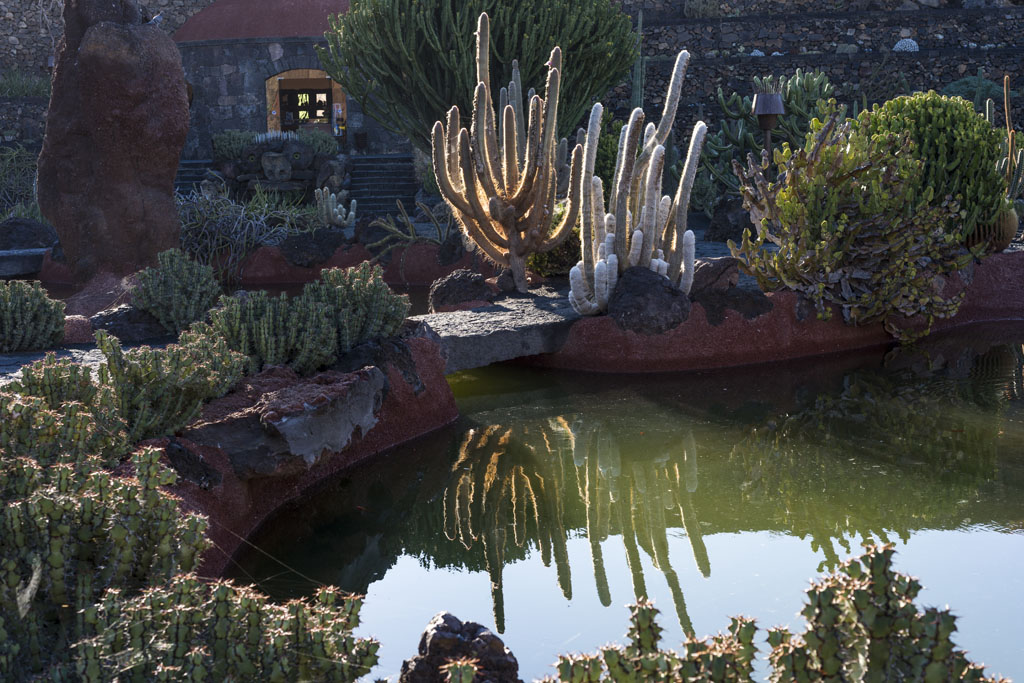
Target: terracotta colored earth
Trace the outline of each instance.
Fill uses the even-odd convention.
[[[290,0],[286,3],[279,0],[219,0],[189,18],[173,35],[175,42],[271,37],[321,37],[329,28],[328,15],[348,12],[349,0]]]

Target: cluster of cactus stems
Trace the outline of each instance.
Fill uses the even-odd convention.
[[[249,357],[249,372],[256,372],[267,365],[288,365],[301,374],[307,374],[334,362],[339,355],[362,343],[395,334],[404,320],[409,308],[408,296],[393,294],[383,279],[383,270],[378,266],[365,263],[352,268],[323,270],[319,280],[306,285],[300,296],[290,298],[283,294],[274,298],[261,291],[248,293],[243,297],[222,297],[219,307],[211,312],[211,326],[198,331],[199,335],[213,333],[225,339],[228,347]]]
[[[490,40],[488,15],[484,12],[478,19],[476,59],[477,84],[474,99],[471,131],[461,127],[458,106],[449,109],[446,124],[437,120],[432,131],[432,164],[442,196],[450,205],[466,236],[492,261],[511,270],[517,291],[527,292],[525,261],[531,253],[551,251],[566,239],[577,219],[580,205],[582,143],[573,148],[566,210],[557,225],[553,217],[559,182],[558,161],[560,145],[567,155],[567,143],[559,143],[556,136],[562,56],[558,46],[551,51],[544,99],[531,91],[525,104],[517,63],[513,62],[513,80],[501,92],[497,118],[493,105],[490,83]]]
[[[332,193],[325,187],[321,189],[316,189],[314,193],[317,206],[317,213],[323,225],[341,228],[349,228],[355,226],[357,201],[352,199],[347,210],[342,202],[343,198],[336,193]]]
[[[478,671],[478,660],[469,658],[459,658],[450,661],[441,667],[441,671],[445,674],[445,683],[473,683]]]
[[[185,329],[194,322],[203,318],[222,292],[212,266],[200,264],[178,249],[171,249],[158,254],[158,267],[146,268],[138,273],[138,284],[132,292],[135,305],[151,314],[170,332],[176,334]]]
[[[660,195],[667,143],[675,117],[689,56],[686,50],[678,55],[668,89],[661,121],[656,127],[652,122],[644,128],[644,112],[638,108],[633,110],[629,122],[621,131],[609,208],[606,214],[602,179],[594,173],[603,109],[599,102],[592,109],[587,132],[584,156],[581,219],[581,260],[570,272],[570,302],[575,310],[586,316],[605,311],[620,272],[632,266],[643,266],[666,276],[673,285],[688,294],[693,279],[694,235],[687,228],[689,201],[707,128],[702,120],[695,125],[681,179],[674,198]]]
[[[565,537],[576,522],[570,517],[580,502],[585,510],[585,527],[593,562],[593,573],[600,601],[606,606],[612,603],[601,543],[617,533],[621,536],[637,600],[648,595],[639,551],[643,550],[663,573],[671,591],[681,627],[689,633],[693,632],[678,576],[669,558],[668,516],[682,518],[698,569],[706,576],[710,574],[710,565],[691,497],[697,486],[696,448],[691,434],[654,474],[639,465],[622,462],[615,439],[603,426],[556,418],[545,424],[525,424],[514,427],[493,426],[469,432],[464,440],[443,497],[444,536],[470,549],[480,545],[490,580],[495,621],[499,633],[504,631],[503,567],[506,557],[529,545],[538,549],[545,567],[555,562],[558,584],[567,599],[573,598],[572,575]]]
[[[753,239],[750,228],[744,231],[741,245],[729,244],[743,271],[755,277],[763,290],[786,288],[799,292],[815,304],[820,318],[830,318],[832,304],[840,308],[845,322],[857,325],[881,321],[892,335],[905,342],[927,334],[934,319],[954,316],[966,292],[962,289],[947,299],[936,285],[936,276],[962,269],[974,256],[959,245],[964,232],[944,232],[944,226],[959,219],[959,205],[950,198],[932,205],[916,204],[917,192],[913,178],[921,169],[921,162],[912,157],[910,140],[903,134],[872,135],[875,112],[862,112],[860,119],[839,123],[840,113],[833,111],[824,123],[813,123],[804,147],[775,150],[780,179],[773,183],[766,180],[767,152],[763,152],[760,166],[749,156],[746,170],[734,161],[734,172],[743,182],[744,207],[748,209],[758,234]],[[910,318],[922,316],[923,328],[911,326]],[[778,249],[765,249],[766,242]]]
[[[918,210],[922,205],[943,202],[949,197],[960,205],[959,213],[943,221],[947,231],[968,238],[977,226],[992,223],[1003,208],[1006,183],[995,167],[999,157],[999,135],[970,102],[958,97],[949,98],[930,91],[896,98],[874,107],[870,112],[861,112],[858,118],[867,135],[890,133],[909,136],[913,144],[912,155],[924,163],[908,184],[907,211]]]
[[[99,368],[99,383],[113,388],[116,395],[118,414],[126,421],[129,442],[168,435],[189,423],[199,412],[204,402],[225,394],[242,375],[246,365],[246,358],[230,349],[224,339],[212,334],[194,331],[182,333],[179,342],[158,350],[145,346],[123,351],[118,339],[101,330],[95,333],[97,345],[107,359]]]
[[[63,339],[65,318],[63,302],[52,300],[38,282],[30,283],[16,280],[0,282],[0,353],[4,353],[51,348],[56,345]]]
[[[311,600],[275,604],[254,590],[226,582],[207,583],[186,573],[131,597],[112,590],[80,616],[91,634],[76,644],[76,672],[82,681],[107,681],[115,673],[126,680],[194,681],[254,680],[276,682],[297,681],[353,681],[367,673],[377,663],[377,641],[353,638],[352,631],[358,625],[361,600],[329,587],[321,588]]]

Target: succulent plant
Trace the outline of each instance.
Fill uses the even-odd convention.
[[[750,212],[758,234],[745,229],[741,245],[729,244],[743,271],[756,277],[763,290],[787,288],[802,294],[814,303],[820,318],[830,318],[832,303],[840,308],[845,322],[857,325],[880,321],[896,337],[907,342],[929,331],[934,318],[954,316],[965,293],[961,290],[947,299],[937,290],[936,276],[963,268],[973,256],[959,245],[960,233],[945,233],[942,227],[959,218],[957,202],[949,199],[937,206],[915,205],[918,189],[915,180],[923,162],[913,159],[911,143],[905,135],[865,133],[874,129],[872,112],[862,112],[860,119],[839,123],[840,112],[833,112],[824,123],[814,123],[802,149],[786,145],[775,153],[780,179],[772,184],[763,176],[768,164],[766,151],[759,166],[751,156],[746,170],[734,162],[735,173],[743,180],[744,205]],[[909,319],[919,315],[924,318],[924,329],[910,329]],[[918,207],[908,216],[907,205]]]
[[[461,658],[450,661],[441,668],[445,675],[445,679],[446,683],[473,683],[478,670],[477,668],[478,660]]]
[[[225,394],[242,375],[246,364],[244,356],[230,349],[225,340],[210,332],[204,323],[196,331],[183,333],[178,343],[159,349],[143,346],[123,351],[117,338],[102,330],[95,332],[97,345],[107,360],[99,367],[99,383],[114,389],[120,415],[128,425],[128,437],[130,442],[167,435],[188,424],[199,412],[204,402]]]
[[[561,79],[561,49],[555,46],[549,61],[545,99],[535,94],[528,96],[528,122],[517,62],[513,62],[513,79],[502,93],[496,119],[490,88],[490,39],[488,14],[482,13],[478,21],[476,61],[477,84],[474,101],[471,131],[461,127],[458,106],[449,109],[446,125],[438,120],[432,129],[432,154],[434,171],[442,196],[450,205],[467,238],[479,247],[485,257],[499,265],[510,268],[517,291],[527,292],[525,261],[530,254],[554,249],[565,240],[576,221],[579,212],[582,144],[573,147],[567,207],[559,223],[553,221],[554,206],[559,183],[558,172],[557,112]]]
[[[347,210],[341,202],[345,199],[336,193],[332,193],[325,187],[314,191],[317,207],[317,211],[321,221],[326,226],[331,226],[343,228],[349,228],[355,225],[357,203],[355,199],[351,200]]]
[[[0,353],[9,353],[28,350],[46,349],[55,346],[64,338],[64,303],[50,299],[45,291],[38,282],[29,283],[17,280],[0,281]]]
[[[948,216],[943,222],[947,232],[959,234],[964,239],[969,237],[977,225],[992,222],[1001,209],[1005,192],[1004,180],[996,169],[999,152],[999,135],[974,108],[970,102],[958,97],[945,97],[931,91],[896,98],[858,115],[866,135],[889,133],[908,135],[913,145],[911,153],[922,162],[922,167],[907,183],[906,212],[915,212],[923,205],[956,201],[960,208],[959,215]]]
[[[135,304],[155,317],[169,332],[177,334],[194,322],[203,319],[216,302],[221,290],[211,266],[200,264],[178,249],[171,249],[158,254],[158,267],[146,268],[138,273],[138,285],[132,291]]]
[[[622,130],[608,214],[605,210],[603,182],[594,172],[603,108],[599,102],[593,106],[588,127],[584,157],[581,230],[582,259],[570,272],[570,302],[576,311],[587,316],[605,311],[620,272],[632,266],[640,265],[665,275],[673,285],[688,294],[694,273],[694,235],[686,228],[689,199],[707,127],[701,120],[694,127],[684,172],[674,198],[661,195],[665,150],[676,112],[690,53],[683,51],[678,55],[669,85],[661,123],[656,127],[652,122],[644,130],[644,112],[638,108],[633,111],[629,122]]]

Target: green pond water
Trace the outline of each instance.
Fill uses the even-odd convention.
[[[800,610],[808,583],[872,541],[895,543],[897,569],[918,576],[925,587],[917,604],[950,606],[959,617],[956,642],[993,672],[1024,681],[1024,654],[1019,625],[1024,607],[1024,329],[1002,327],[928,341],[919,348],[717,372],[635,377],[561,373],[505,365],[450,377],[462,415],[459,423],[361,466],[280,513],[251,540],[259,550],[244,553],[233,573],[281,599],[309,594],[318,581],[367,595],[359,633],[381,639],[380,664],[371,675],[396,679],[402,660],[415,654],[422,628],[442,609],[497,630],[518,658],[524,680],[549,674],[556,655],[624,641],[628,605],[639,595],[649,596],[660,610],[666,645],[677,646],[685,631],[705,636],[725,629],[732,614],[756,616],[762,631],[777,624],[803,630]]]

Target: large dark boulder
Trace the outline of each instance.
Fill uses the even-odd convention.
[[[421,636],[417,656],[403,662],[398,683],[435,683],[446,679],[440,668],[452,659],[469,658],[478,660],[475,681],[482,683],[521,683],[518,673],[518,663],[515,657],[499,637],[483,626],[474,622],[463,622],[447,611],[434,616]]]
[[[429,292],[429,312],[434,313],[452,310],[459,305],[468,302],[488,302],[493,301],[495,295],[486,282],[483,275],[466,269],[459,269],[442,278],[438,279],[432,285]]]
[[[753,228],[748,211],[742,207],[742,199],[734,198],[720,202],[716,209],[704,236],[705,241],[725,242],[732,240],[739,245],[744,228]]]
[[[280,252],[290,264],[302,267],[312,267],[327,262],[339,248],[347,243],[347,238],[344,230],[335,228],[325,228],[317,230],[288,236],[279,245]]]
[[[691,299],[706,291],[723,291],[733,288],[738,284],[739,278],[738,260],[733,257],[718,257],[712,258],[697,259],[695,263],[695,273],[690,292]]]
[[[645,267],[636,266],[628,269],[621,275],[608,304],[608,313],[620,328],[646,335],[660,334],[676,327],[688,318],[690,310],[690,301],[688,296],[671,284],[667,278]]]
[[[48,248],[57,245],[57,234],[53,227],[44,223],[28,218],[12,217],[0,223],[0,250],[14,250]]]
[[[123,344],[145,342],[173,337],[171,333],[151,314],[128,304],[121,304],[92,315],[89,319],[93,330],[104,330],[117,337]]]
[[[38,167],[38,201],[44,216],[55,226],[68,262],[78,280],[84,282],[101,270],[123,276],[155,263],[157,253],[179,245],[179,225],[173,197],[173,183],[189,122],[187,94],[180,54],[174,41],[155,24],[147,23],[138,7],[129,0],[66,0],[64,7],[65,33],[59,45],[44,141]]]

